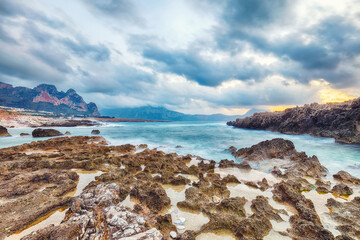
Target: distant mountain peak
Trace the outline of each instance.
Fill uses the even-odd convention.
[[[78,95],[74,89],[70,89],[66,92],[58,91],[55,85],[45,84],[41,84],[32,89],[24,87],[19,87],[13,88],[12,84],[0,83],[0,105],[9,107],[13,107],[52,112],[56,114],[74,115],[89,116],[100,116],[98,109],[95,103],[86,103],[80,95]]]

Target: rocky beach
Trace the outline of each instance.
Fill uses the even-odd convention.
[[[309,156],[304,152],[299,152],[291,141],[280,138],[264,141],[247,148],[230,147],[229,156],[233,155],[236,160],[222,160],[218,162],[193,155],[182,155],[149,148],[146,144],[132,145],[109,145],[107,139],[100,136],[85,136],[61,137],[49,139],[1,149],[0,188],[0,232],[1,239],[263,239],[358,239],[360,231],[360,179],[344,171],[340,171],[332,176],[315,156]],[[52,220],[52,216],[57,216],[57,221]],[[47,135],[53,131],[44,130]]]

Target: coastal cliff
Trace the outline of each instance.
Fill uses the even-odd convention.
[[[336,103],[320,104],[316,103],[308,104],[300,107],[290,108],[280,112],[270,112],[256,113],[252,116],[228,122],[227,125],[228,125],[240,128],[275,131],[288,134],[308,134],[319,137],[328,137],[335,138],[335,141],[347,143],[360,143],[360,128],[359,124],[360,118],[360,98],[359,98],[341,103]]]
[[[32,89],[24,87],[13,87],[12,85],[0,82],[0,105],[6,107],[30,109],[33,110],[51,112],[55,114],[73,115],[80,116],[87,116],[96,117],[100,116],[98,109],[95,103],[86,103],[80,95],[75,90],[71,89],[65,92],[61,91],[59,92],[54,85],[42,84]]]

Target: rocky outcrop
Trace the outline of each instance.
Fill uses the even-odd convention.
[[[11,136],[8,132],[6,128],[2,126],[0,126],[0,136]]]
[[[227,124],[235,127],[251,129],[266,130],[274,131],[289,134],[309,134],[314,136],[335,138],[336,141],[347,143],[360,143],[360,121],[360,98],[342,103],[337,103],[319,104],[315,103],[311,104],[307,104],[301,107],[289,108],[282,112],[271,112],[255,113],[253,116],[228,122]]]
[[[294,178],[299,177],[308,176],[316,178],[320,178],[327,175],[327,169],[321,165],[317,157],[315,156],[310,157],[305,154],[305,152],[297,152],[294,145],[291,141],[280,138],[275,138],[275,139],[264,141],[252,146],[249,148],[242,148],[237,151],[232,153],[234,157],[240,158],[251,161],[261,161],[275,159],[280,159],[289,160],[284,163],[276,164],[271,172],[276,176],[286,178]]]
[[[57,130],[53,129],[46,129],[39,128],[35,129],[32,133],[32,136],[35,137],[51,137],[64,135],[62,133]]]
[[[360,185],[360,179],[356,177],[352,176],[352,175],[345,171],[339,171],[339,172],[333,175],[333,177],[337,180],[342,181],[340,182],[351,184]]]
[[[54,114],[58,114],[82,116],[91,116],[95,117],[100,116],[98,109],[95,103],[86,103],[81,96],[77,94],[75,90],[70,89],[66,92],[61,91],[59,92],[54,85],[42,84],[32,89],[24,87],[14,87],[10,84],[0,83],[0,105],[8,107],[31,109],[33,110],[51,112]]]

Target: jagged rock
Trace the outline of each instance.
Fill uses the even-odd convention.
[[[327,169],[323,166],[322,166],[316,156],[309,157],[303,152],[297,152],[294,145],[291,141],[279,138],[275,138],[275,139],[264,141],[252,146],[249,148],[242,148],[232,154],[236,157],[240,157],[252,161],[258,161],[272,159],[287,159],[289,163],[285,163],[279,166],[275,166],[272,172],[275,176],[286,178],[292,178],[299,177],[308,176],[316,178],[320,178],[327,175]],[[281,170],[283,167],[284,171]]]
[[[11,136],[8,132],[6,128],[2,126],[0,126],[0,136]]]
[[[271,222],[266,218],[262,215],[258,215],[254,214],[251,216],[241,221],[236,231],[236,234],[237,238],[242,239],[261,239],[269,233],[272,228]]]
[[[240,183],[240,181],[233,175],[228,175],[222,179],[222,182],[227,183]]]
[[[239,168],[242,169],[252,169],[250,165],[247,161],[243,161],[239,164]]]
[[[263,178],[261,182],[260,180],[257,184],[259,186],[260,190],[264,191],[270,188],[270,186],[266,178]]]
[[[170,206],[170,198],[167,196],[165,191],[159,184],[155,183],[150,185],[146,183],[138,185],[135,185],[131,191],[131,196],[132,196],[138,199],[142,202],[146,204],[147,207],[151,210],[155,212],[159,212],[160,211],[166,207]]]
[[[329,214],[334,220],[340,224],[337,228],[340,232],[347,236],[355,237],[353,238],[357,239],[360,234],[360,197],[356,197],[351,201],[342,203],[336,200],[331,198],[327,200],[326,206],[331,210]]]
[[[275,138],[275,139],[264,141],[257,144],[249,148],[242,148],[237,151],[233,153],[234,157],[243,158],[250,161],[263,160],[277,158],[284,159],[282,158],[289,157],[296,153],[294,144],[290,141],[279,138]]]
[[[317,187],[316,190],[318,193],[327,193],[331,191],[327,188],[323,186],[319,186],[321,187]]]
[[[348,186],[344,184],[340,183],[342,184],[338,184],[333,187],[331,191],[332,193],[340,195],[345,195],[347,196],[353,194],[353,190]]]
[[[333,175],[334,178],[345,183],[356,184],[356,185],[360,185],[360,179],[353,176],[347,172],[345,171],[339,171],[338,173]]]
[[[231,153],[236,151],[238,149],[236,148],[237,147],[231,146],[227,149],[225,149],[225,151],[230,152],[231,152]]]
[[[95,129],[91,131],[91,134],[97,135],[100,134],[100,130],[97,130]]]
[[[53,129],[46,129],[39,128],[35,129],[32,133],[32,136],[35,137],[48,137],[59,136],[63,135],[62,133],[57,130]]]
[[[228,122],[227,124],[236,127],[243,128],[275,131],[290,134],[308,134],[321,137],[333,137],[337,142],[354,143],[360,143],[360,135],[358,129],[358,122],[360,111],[360,98],[342,103],[335,103],[319,104],[315,103],[311,104],[307,104],[301,107],[290,108],[280,112],[271,112],[255,113],[253,116]]]
[[[262,215],[268,219],[277,221],[278,222],[285,221],[280,217],[279,213],[284,213],[284,211],[277,210],[272,207],[268,202],[267,198],[266,198],[263,196],[257,196],[256,199],[252,200],[251,208],[255,215]]]
[[[283,181],[274,185],[273,196],[274,200],[281,202],[286,202],[293,206],[299,213],[290,217],[290,221],[292,228],[290,234],[294,236],[293,238],[300,239],[305,236],[309,239],[335,239],[331,232],[324,228],[321,222],[319,217],[316,212],[314,205],[312,201],[306,198],[300,193],[301,185],[300,183],[297,183],[291,180],[289,180],[286,182]]]

